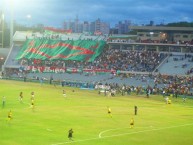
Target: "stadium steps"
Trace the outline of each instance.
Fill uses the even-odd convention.
[[[190,70],[193,66],[193,63],[187,60],[190,60],[187,58],[185,59],[184,55],[177,55],[175,56],[171,56],[167,59],[169,60],[167,61],[159,68],[159,72],[162,74],[177,75],[185,75],[189,69]],[[176,61],[173,60],[176,59]],[[186,67],[183,67],[184,66]]]

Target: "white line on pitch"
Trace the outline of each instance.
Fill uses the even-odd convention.
[[[131,127],[127,127],[125,128],[117,128],[105,130],[99,133],[99,138],[103,138],[100,136],[104,133],[114,130],[119,130],[129,128]],[[137,128],[149,128],[153,126],[149,126],[147,127],[134,127]]]
[[[57,145],[68,144],[78,142],[88,141],[93,140],[101,139],[114,137],[126,135],[133,134],[141,133],[145,132],[156,131],[167,129],[180,127],[184,126],[188,126],[193,125],[193,123],[189,123],[191,124],[187,124],[175,126],[166,127],[154,129],[146,130],[139,131],[126,133],[118,134],[114,135],[106,136],[99,138],[100,137],[87,139],[82,140],[70,141],[59,143],[51,144],[53,145]],[[102,132],[104,132],[103,130]]]

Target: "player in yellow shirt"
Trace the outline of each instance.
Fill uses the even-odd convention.
[[[130,128],[133,128],[134,126],[134,120],[135,119],[131,118],[130,123]]]
[[[31,104],[30,108],[34,111],[35,108],[34,104],[34,100],[31,100]]]
[[[31,100],[34,100],[35,98],[35,93],[33,92],[31,92]]]
[[[21,103],[23,103],[23,92],[20,92],[19,97],[20,104]]]
[[[112,114],[111,109],[108,105],[107,107],[109,116],[112,117]]]
[[[12,118],[12,113],[11,109],[8,113],[8,117],[7,120],[9,123]]]

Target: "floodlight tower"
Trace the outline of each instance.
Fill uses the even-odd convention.
[[[14,2],[15,1],[11,0],[10,5],[10,47],[12,47],[13,43],[13,31],[14,31],[13,29],[14,25],[13,27],[14,23],[13,21],[14,13],[13,15],[14,7]]]
[[[2,10],[0,13],[0,17],[1,29],[0,34],[1,32],[1,39],[2,37],[1,42],[0,44],[3,49],[4,36],[4,14]]]
[[[30,29],[30,25],[31,15],[29,14],[26,16],[28,24],[27,25],[28,29]]]

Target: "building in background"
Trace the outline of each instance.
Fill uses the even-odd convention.
[[[95,34],[97,33],[98,34],[109,34],[110,28],[110,24],[106,23],[102,21],[98,18],[98,19],[94,21],[89,23],[88,21],[84,21],[83,23],[79,22],[78,16],[75,17],[77,18],[73,21],[65,21],[63,25],[64,29],[71,29],[73,33],[80,33],[87,32]]]
[[[89,22],[88,21],[84,21],[83,24],[83,32],[89,32],[90,28]]]
[[[126,21],[121,22],[123,21],[119,21],[119,23],[114,26],[117,28],[118,31],[118,34],[126,34],[130,31],[129,28],[130,24],[131,26],[131,21],[129,20],[124,20]]]
[[[176,27],[158,26],[130,26],[130,29],[133,30],[137,31],[137,40],[140,42],[162,43],[183,44],[193,44],[193,27]]]

